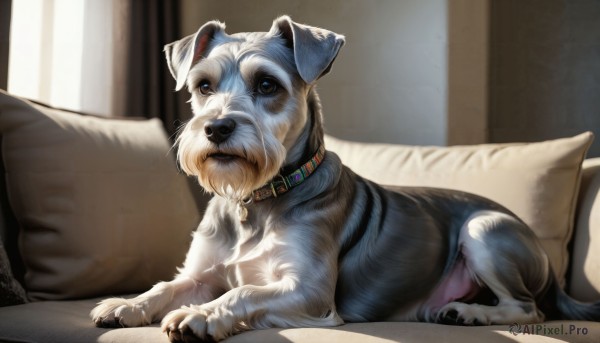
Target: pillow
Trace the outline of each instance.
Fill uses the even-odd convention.
[[[82,298],[110,294],[139,292],[145,290],[158,281],[171,279],[184,258],[191,239],[191,232],[198,224],[200,217],[185,177],[178,172],[167,136],[159,120],[119,120],[85,116],[33,104],[0,91],[0,127],[9,201],[21,228],[19,243],[25,269],[25,287],[33,300]]]
[[[571,276],[569,286],[569,294],[579,301],[593,302],[600,299],[600,157],[584,160],[583,167],[581,190],[578,201],[576,218],[575,236],[573,240],[572,256],[573,260],[570,272]]]
[[[25,292],[21,285],[13,277],[9,260],[1,240],[0,241],[0,307],[27,303],[27,297]]]
[[[27,300],[26,293],[22,286],[17,280],[14,274],[19,272],[19,266],[20,258],[16,250],[16,241],[18,234],[18,227],[14,220],[14,218],[11,214],[6,193],[6,188],[4,183],[0,182],[0,307],[25,303]],[[3,165],[1,162],[2,157],[0,151],[0,176],[5,174]],[[13,249],[5,250],[6,245],[12,245]],[[0,136],[0,150],[1,148],[1,134]]]
[[[567,245],[572,235],[575,208],[581,174],[581,164],[593,139],[591,131],[574,137],[535,143],[490,144],[467,146],[439,147],[422,147],[398,145],[353,143],[326,136],[326,147],[337,153],[345,164],[358,174],[381,184],[401,186],[424,186],[455,189],[481,195],[502,204],[526,222],[538,236],[548,255],[559,282],[563,285],[568,263]]]

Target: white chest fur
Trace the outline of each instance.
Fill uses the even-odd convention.
[[[229,287],[233,288],[248,284],[257,285],[264,285],[279,281],[288,272],[291,265],[291,261],[287,260],[286,248],[290,247],[275,233],[271,232],[265,237],[250,237],[246,239],[239,240],[233,250],[233,254],[224,262],[226,280]]]

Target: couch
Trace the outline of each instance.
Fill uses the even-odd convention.
[[[200,220],[208,198],[194,180],[187,179],[177,168],[170,141],[158,119],[109,119],[74,113],[31,102],[0,91],[0,126],[3,181],[0,189],[0,342],[168,342],[157,324],[148,327],[111,329],[95,328],[88,314],[100,299],[111,296],[127,296],[142,292],[158,281],[170,279],[183,259],[192,231]],[[505,205],[529,224],[541,240],[548,254],[557,277],[572,297],[582,301],[600,300],[600,158],[585,159],[594,135],[589,133],[542,142],[446,147],[423,147],[349,142],[326,136],[326,146],[359,174],[386,185],[427,186],[459,189],[486,196]],[[354,323],[332,328],[303,328],[256,330],[229,337],[228,342],[600,342],[600,322],[553,321],[540,324],[519,323],[481,327],[464,327],[422,323]]]

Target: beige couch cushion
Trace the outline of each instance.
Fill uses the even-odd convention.
[[[408,343],[425,342],[463,343],[470,342],[501,343],[521,342],[536,343],[547,343],[567,342],[580,343],[597,342],[600,334],[600,323],[589,322],[555,321],[542,324],[521,325],[521,333],[513,331],[514,335],[509,331],[510,325],[504,325],[469,327],[424,323],[396,323],[390,322],[346,324],[338,327],[273,329],[255,330],[239,334],[222,341],[224,343],[383,343],[404,342]],[[157,324],[145,327],[108,329],[96,328],[87,315],[99,299],[91,299],[80,301],[50,301],[0,308],[0,342],[80,343],[85,342],[110,343],[169,343],[168,339]]]
[[[581,172],[581,163],[593,139],[592,133],[587,132],[574,137],[535,143],[509,144],[493,144],[470,146],[438,147],[422,147],[395,145],[354,143],[327,137],[326,142],[327,148],[337,153],[345,164],[362,176],[382,184],[408,186],[424,186],[457,189],[487,197],[505,206],[524,220],[536,233],[550,257],[551,263],[558,278],[563,286],[568,263],[567,245],[572,233],[574,213]]]
[[[114,120],[85,116],[32,104],[0,92],[0,128],[9,200],[21,227],[20,248],[26,268],[25,283],[31,299],[62,299],[86,297],[112,293],[143,291],[159,280],[171,279],[182,261],[190,241],[190,234],[199,221],[199,215],[185,178],[178,173],[166,134],[159,120]]]
[[[571,271],[570,292],[572,296],[581,301],[598,301],[600,298],[600,158],[596,158],[584,161],[584,166],[582,182],[577,211],[577,224],[575,230],[576,234],[574,238],[572,271]]]

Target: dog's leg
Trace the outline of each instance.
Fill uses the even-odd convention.
[[[232,261],[225,269],[232,271],[234,276],[238,271],[242,273],[241,277],[254,278],[254,283],[247,283],[231,289],[215,300],[175,310],[166,315],[162,322],[162,327],[172,341],[180,341],[182,337],[187,337],[191,334],[202,340],[209,339],[220,340],[242,330],[275,327],[294,327],[335,326],[343,323],[336,310],[335,299],[337,253],[333,250],[323,250],[330,240],[329,232],[313,226],[302,223],[294,226],[294,230],[286,230],[284,235],[273,233],[262,240],[265,250],[260,246],[256,247],[252,259],[241,262]],[[316,251],[318,255],[311,255],[306,252]],[[263,275],[257,279],[256,274]]]
[[[319,305],[308,303],[306,297],[307,291],[300,285],[294,286],[291,290],[289,282],[282,281],[263,286],[247,285],[233,289],[217,299],[204,305],[186,307],[173,311],[166,316],[162,322],[162,327],[172,341],[177,341],[182,337],[191,333],[200,339],[213,339],[219,341],[229,336],[238,330],[274,327],[294,327],[335,326],[343,324],[343,320],[338,316],[332,299],[328,308],[323,307],[319,311]]]
[[[97,326],[102,327],[131,327],[147,325],[161,320],[168,312],[181,306],[193,303],[200,303],[212,300],[219,295],[217,291],[207,284],[202,284],[191,278],[181,276],[169,282],[161,282],[157,284],[148,291],[132,299],[118,298],[111,298],[101,301],[92,311],[90,315]]]
[[[511,216],[499,212],[486,211],[477,213],[470,218],[461,230],[460,241],[461,251],[466,261],[467,267],[476,281],[488,287],[499,298],[496,306],[452,302],[442,307],[437,314],[437,322],[450,324],[481,325],[523,323],[535,323],[543,321],[544,316],[537,308],[534,297],[545,285],[549,277],[550,270],[547,258],[538,242],[534,239],[533,234],[524,224]]]
[[[130,327],[147,325],[159,321],[169,312],[184,305],[199,304],[211,301],[223,293],[222,280],[222,271],[218,268],[220,253],[222,246],[221,237],[211,238],[200,229],[195,234],[183,268],[179,270],[180,274],[172,281],[158,283],[148,291],[132,299],[114,298],[103,300],[91,311],[90,315],[97,326],[102,327]],[[206,221],[208,228],[211,221]]]

